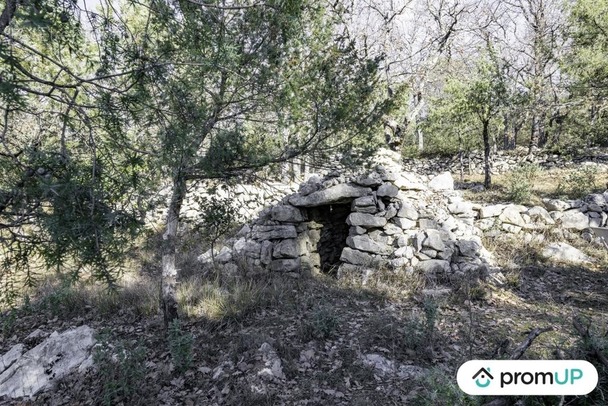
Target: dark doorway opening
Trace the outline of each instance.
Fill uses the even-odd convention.
[[[319,239],[317,245],[317,251],[320,257],[320,267],[321,272],[331,274],[336,273],[339,264],[342,251],[346,246],[346,240],[349,235],[349,227],[346,222],[347,218],[351,212],[351,203],[346,204],[339,204],[329,205],[311,208],[309,212],[309,219],[321,225],[319,232]]]

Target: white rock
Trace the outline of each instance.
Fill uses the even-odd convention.
[[[445,172],[441,174],[434,177],[429,183],[429,188],[436,191],[449,190],[454,190],[454,181],[450,172]]]
[[[7,352],[0,358],[0,373],[1,373],[13,364],[15,361],[21,357],[24,348],[24,344],[16,344]]]
[[[526,224],[522,217],[518,208],[510,205],[508,205],[497,218],[504,223],[511,224],[519,227],[523,227]]]
[[[427,275],[434,275],[444,273],[448,273],[450,270],[450,263],[445,260],[432,259],[422,261],[414,265],[414,262],[412,260],[412,264],[415,268],[415,269],[420,271]]]
[[[550,211],[562,211],[566,210],[570,208],[570,205],[567,203],[558,199],[543,199],[543,203],[544,203],[547,210]]]
[[[577,210],[571,210],[563,213],[563,214],[560,220],[563,228],[567,229],[571,229],[582,230],[589,227],[589,220],[587,216],[583,213]]]
[[[573,264],[580,264],[593,262],[593,259],[574,247],[566,243],[560,242],[550,244],[541,251],[541,256],[547,259],[557,262],[565,262]]]
[[[422,246],[430,248],[436,251],[445,251],[445,245],[443,241],[441,233],[439,231],[430,229],[425,231],[426,237],[422,242]]]
[[[496,204],[498,205],[483,206],[480,208],[479,213],[479,217],[482,219],[492,217],[496,217],[500,215],[505,208],[507,206],[503,204]]]
[[[284,380],[285,376],[282,369],[282,362],[274,348],[267,343],[263,343],[258,351],[262,355],[262,359],[264,363],[264,367],[259,371],[258,370],[258,375],[269,380],[274,378]]]
[[[536,221],[540,220],[546,224],[550,225],[554,225],[556,223],[555,222],[547,210],[539,206],[534,206],[527,211],[527,213],[532,219],[532,220]]]
[[[60,334],[55,332],[44,341],[24,354],[0,375],[0,396],[19,397],[31,396],[49,387],[55,382],[68,374],[75,369],[89,357],[91,349],[95,341],[93,337],[93,330],[88,326],[84,325],[74,329],[68,330]]]

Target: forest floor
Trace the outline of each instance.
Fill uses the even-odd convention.
[[[458,367],[469,359],[507,359],[534,328],[552,328],[536,338],[522,357],[529,359],[589,359],[600,371],[600,384],[588,397],[545,397],[511,398],[503,404],[538,405],[608,405],[608,372],[592,354],[592,349],[608,352],[608,253],[576,237],[568,241],[596,259],[595,263],[584,266],[564,266],[541,261],[539,244],[499,237],[483,241],[502,268],[506,283],[500,286],[489,283],[474,284],[430,281],[416,275],[396,275],[388,271],[379,271],[367,280],[339,280],[327,274],[298,279],[267,275],[220,280],[211,273],[202,273],[196,261],[200,245],[195,238],[185,239],[180,291],[181,323],[167,336],[158,310],[158,236],[149,237],[132,255],[133,271],[123,277],[121,291],[110,295],[98,286],[82,282],[72,286],[51,278],[37,288],[19,308],[0,314],[0,355],[17,343],[25,342],[29,349],[40,342],[25,338],[36,329],[49,333],[87,324],[98,332],[98,347],[108,350],[96,358],[96,366],[85,374],[74,374],[57,382],[55,388],[30,399],[16,400],[0,399],[0,405],[293,405],[482,405],[493,400],[487,397],[470,397],[459,391],[455,378]],[[593,340],[583,340],[572,325],[575,317],[588,327]],[[278,356],[281,368],[263,372]]]

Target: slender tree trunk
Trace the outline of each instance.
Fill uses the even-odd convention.
[[[484,186],[487,190],[491,185],[490,160],[490,156],[491,150],[489,132],[489,120],[483,120],[483,131],[484,153]]]
[[[424,147],[424,136],[422,130],[419,128],[416,129],[416,130],[418,141],[418,151],[423,151]]]
[[[531,126],[531,133],[529,147],[528,152],[530,153],[536,148],[539,146],[540,133],[539,124],[539,120],[538,116],[535,111],[533,114]]]
[[[168,327],[169,323],[178,318],[178,309],[176,289],[177,285],[177,270],[176,266],[177,244],[177,234],[179,223],[179,218],[182,204],[184,200],[186,192],[186,181],[180,167],[176,172],[173,182],[171,200],[168,208],[166,230],[163,235],[162,250],[161,302],[163,311],[165,327]]]

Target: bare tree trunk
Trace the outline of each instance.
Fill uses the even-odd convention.
[[[181,208],[186,192],[186,181],[180,168],[178,169],[173,181],[171,201],[168,208],[166,230],[163,235],[162,250],[161,300],[164,318],[165,327],[168,327],[169,323],[178,318],[178,309],[176,289],[177,285],[177,270],[176,266],[177,244],[177,233],[179,225],[179,220]]]
[[[530,153],[536,148],[539,146],[540,134],[539,123],[539,119],[535,111],[533,114],[531,126],[531,133],[529,147],[528,152]]]
[[[487,190],[491,185],[490,161],[490,157],[491,149],[489,135],[489,120],[483,120],[483,131],[484,153],[484,186]]]
[[[424,147],[424,138],[422,130],[419,128],[416,129],[416,130],[418,142],[418,151],[423,151]]]

